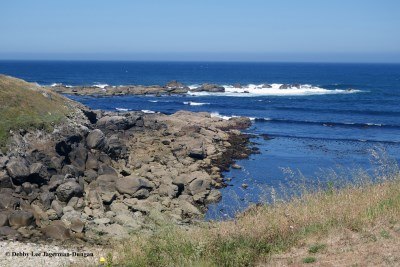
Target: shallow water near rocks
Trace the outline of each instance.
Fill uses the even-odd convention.
[[[83,85],[164,84],[171,80],[178,80],[188,85],[200,84],[208,82],[229,86],[230,94],[205,94],[178,96],[126,96],[104,97],[68,96],[92,108],[117,111],[134,110],[143,110],[147,112],[161,112],[169,114],[179,110],[206,111],[226,119],[233,116],[247,116],[253,118],[253,126],[246,131],[256,136],[252,140],[260,150],[261,154],[252,154],[249,159],[237,161],[243,169],[234,169],[224,173],[225,177],[232,178],[228,187],[221,189],[223,196],[222,202],[210,205],[206,219],[220,219],[232,217],[236,212],[242,210],[252,203],[273,198],[271,191],[265,192],[265,188],[271,187],[275,188],[276,197],[282,197],[285,192],[280,190],[281,186],[287,186],[305,177],[305,185],[328,179],[326,174],[328,169],[355,168],[371,169],[371,149],[377,148],[384,151],[391,158],[400,161],[400,65],[390,64],[335,64],[229,63],[93,62],[25,62],[0,61],[0,73],[11,75],[44,85],[59,83],[67,85]],[[260,84],[274,84],[299,83],[295,90],[261,88]],[[246,88],[234,94],[236,83],[240,83]],[[323,89],[308,90],[309,86]],[[244,183],[249,186],[245,189],[241,187]],[[247,90],[251,93],[242,93]]]

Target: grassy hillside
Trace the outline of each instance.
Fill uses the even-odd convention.
[[[67,102],[65,98],[59,95],[53,93],[34,84],[28,83],[22,80],[2,75],[0,75],[0,148],[3,149],[7,142],[10,130],[27,129],[32,128],[51,129],[53,125],[60,122],[70,110],[67,106]]]
[[[400,257],[397,256],[400,243],[400,176],[397,168],[389,175],[381,175],[379,183],[371,183],[369,178],[361,177],[364,182],[338,189],[332,188],[306,193],[300,197],[286,202],[278,202],[273,205],[255,207],[233,221],[205,223],[201,226],[187,230],[173,226],[165,226],[156,234],[149,236],[135,236],[129,242],[115,245],[113,257],[114,264],[124,266],[295,266],[312,265],[333,266],[400,265]]]

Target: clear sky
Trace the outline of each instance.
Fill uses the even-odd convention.
[[[400,62],[400,0],[187,0],[67,0],[63,1],[47,0],[0,0],[0,59],[67,59],[126,60],[205,60],[228,61],[287,61]]]

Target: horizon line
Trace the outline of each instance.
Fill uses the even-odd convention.
[[[290,64],[382,64],[395,65],[400,64],[400,61],[391,62],[381,61],[311,61],[305,61],[273,60],[254,60],[256,61],[248,60],[197,60],[199,59],[191,60],[177,60],[149,59],[145,60],[141,59],[64,59],[60,58],[50,59],[21,59],[17,58],[13,59],[7,59],[0,58],[0,62],[123,62],[152,63],[253,63],[257,63],[264,64],[269,63],[273,64],[277,63]]]

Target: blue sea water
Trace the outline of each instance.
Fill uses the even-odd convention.
[[[231,86],[238,83],[250,89],[249,84],[300,84],[304,86],[293,91],[262,88],[259,94],[218,94],[174,96],[119,96],[104,98],[77,96],[69,96],[95,109],[115,110],[119,109],[140,110],[148,110],[166,113],[172,113],[178,110],[207,111],[219,116],[247,116],[253,118],[253,125],[246,131],[256,136],[252,140],[262,153],[253,155],[249,159],[237,162],[244,168],[225,173],[226,177],[233,177],[229,187],[222,189],[223,199],[220,203],[210,206],[207,218],[230,216],[236,211],[244,208],[251,202],[258,202],[264,186],[279,188],[299,176],[291,177],[289,169],[295,172],[300,172],[310,182],[324,178],[329,168],[371,168],[371,149],[381,149],[392,159],[400,161],[400,64],[350,64],[272,63],[136,62],[0,61],[0,73],[14,76],[43,85],[58,83],[69,85],[83,85],[104,84],[115,85],[138,84],[146,85],[163,84],[175,79],[189,85],[201,84],[205,82]],[[242,182],[250,185],[246,190],[241,187]],[[318,90],[308,90],[306,84]],[[263,139],[266,134],[269,138]]]

